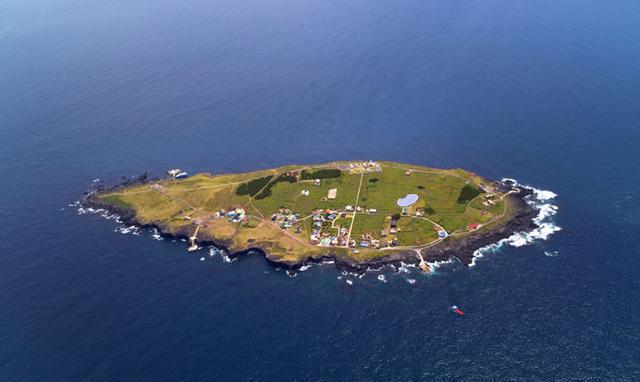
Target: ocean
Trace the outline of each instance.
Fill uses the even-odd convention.
[[[273,381],[566,380],[619,381],[640,379],[640,179],[638,145],[640,141],[640,4],[636,1],[444,1],[190,0],[179,2],[164,0],[5,0],[0,3],[0,233],[0,381]],[[548,201],[558,209],[547,221],[556,232],[521,246],[506,245],[485,252],[470,269],[456,262],[440,266],[434,274],[375,272],[360,278],[342,274],[330,265],[314,266],[292,278],[255,255],[227,263],[221,255],[187,254],[185,243],[154,239],[151,232],[123,230],[117,222],[74,206],[97,177],[108,183],[149,170],[157,176],[176,165],[190,172],[241,172],[295,163],[316,163],[352,159],[389,160],[442,168],[464,168],[494,179],[508,178],[557,195]],[[448,310],[455,303],[468,313],[460,319]]]

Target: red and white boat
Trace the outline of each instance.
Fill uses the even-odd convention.
[[[460,309],[457,305],[452,305],[450,308],[452,312],[453,312],[459,316],[464,316],[465,314],[465,312]]]

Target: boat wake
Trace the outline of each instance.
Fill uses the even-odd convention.
[[[476,266],[476,260],[483,257],[487,254],[496,252],[506,245],[514,247],[520,247],[532,244],[537,241],[546,241],[553,234],[563,229],[556,225],[552,218],[558,213],[558,206],[551,202],[558,196],[554,192],[547,190],[540,190],[530,186],[520,184],[514,179],[504,178],[503,182],[510,183],[514,186],[525,189],[531,190],[533,193],[525,198],[526,202],[539,212],[533,221],[537,226],[534,230],[527,232],[517,232],[508,237],[490,245],[477,249],[473,254],[473,258],[470,267]]]

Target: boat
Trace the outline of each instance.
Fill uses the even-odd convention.
[[[175,179],[187,177],[188,175],[188,173],[178,168],[174,168],[167,171],[167,174],[171,177]]]
[[[464,316],[465,314],[465,312],[460,309],[457,305],[452,305],[450,308],[452,312],[459,316]]]

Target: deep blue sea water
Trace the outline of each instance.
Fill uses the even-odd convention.
[[[640,4],[636,1],[468,1],[164,0],[5,0],[0,3],[0,299],[0,381],[122,381],[193,380],[232,381],[591,380],[640,380],[640,152]],[[291,279],[254,255],[233,263],[186,254],[184,244],[113,232],[119,225],[92,214],[81,215],[71,206],[97,177],[110,182],[148,170],[159,174],[173,165],[196,171],[237,172],[289,164],[372,158],[448,168],[460,166],[492,178],[509,177],[556,193],[559,212],[553,221],[563,230],[526,248],[506,247],[479,260],[471,270],[458,264],[443,266],[432,277],[415,274],[416,286],[405,282],[406,275],[387,274],[387,284],[370,274],[348,287],[331,266],[315,267]],[[468,316],[459,320],[447,310],[452,303],[463,306]]]

